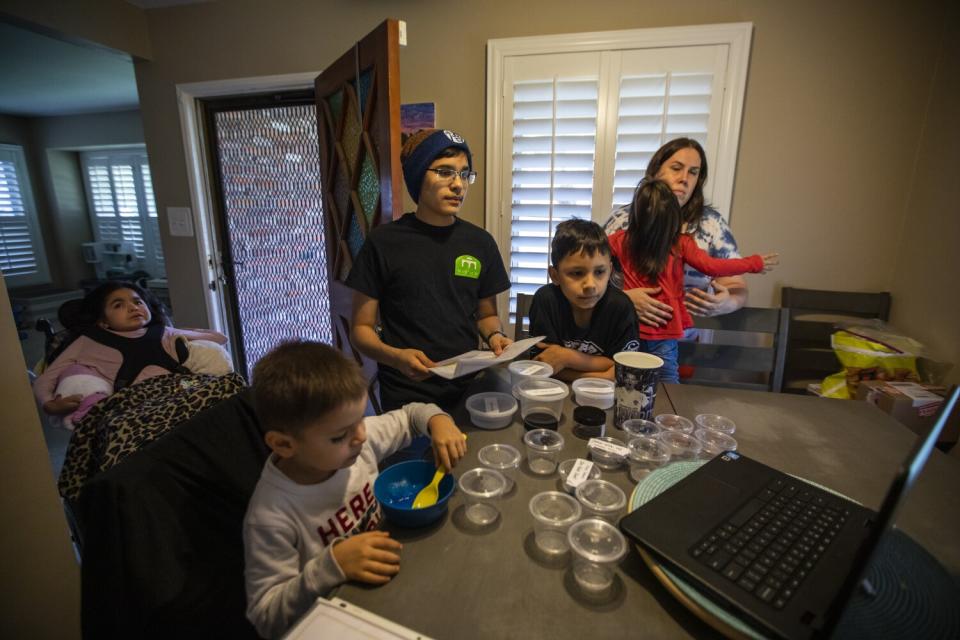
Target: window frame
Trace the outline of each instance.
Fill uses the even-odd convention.
[[[164,254],[160,236],[159,217],[156,206],[156,198],[153,188],[152,169],[149,176],[150,192],[147,192],[142,166],[146,165],[149,169],[149,158],[144,145],[104,149],[86,149],[79,153],[80,161],[88,211],[88,217],[95,240],[103,241],[91,185],[89,171],[90,166],[104,166],[104,162],[98,158],[107,157],[105,166],[110,167],[117,165],[132,166],[141,236],[143,240],[144,257],[139,258],[139,268],[149,273],[153,279],[166,277],[166,261],[157,257]],[[115,209],[117,206],[117,195],[113,186],[112,171],[110,171],[112,192]],[[153,210],[158,215],[151,216],[148,197],[153,197]],[[118,221],[122,218],[117,214]]]
[[[505,191],[511,191],[510,167],[503,167],[502,154],[511,146],[512,114],[504,107],[506,66],[507,59],[516,56],[633,50],[639,49],[712,45],[727,45],[728,53],[724,91],[722,96],[716,159],[710,166],[710,202],[729,220],[743,111],[753,25],[746,22],[708,25],[639,29],[497,39],[489,39],[487,49],[487,95],[485,201],[485,228],[496,239],[506,265],[510,260],[510,209],[505,203]],[[600,88],[596,154],[601,158],[597,168],[603,188],[613,192],[613,159],[601,131],[606,131],[606,123],[598,122],[608,110],[606,105],[613,97]],[[509,323],[509,290],[499,296],[499,311],[504,327]]]
[[[23,146],[12,144],[0,144],[0,151],[12,153],[14,157],[15,174],[24,205],[24,216],[30,233],[31,245],[37,265],[37,271],[28,274],[12,275],[4,273],[3,276],[8,288],[13,288],[48,284],[52,282],[49,265],[46,254],[45,245],[33,191],[33,185],[27,165],[25,152]]]

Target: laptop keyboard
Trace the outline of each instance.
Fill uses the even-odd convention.
[[[787,478],[778,478],[769,484],[729,518],[690,549],[691,555],[761,601],[777,609],[784,607],[837,535],[850,513],[844,502],[827,493]]]

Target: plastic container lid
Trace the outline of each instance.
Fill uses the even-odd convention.
[[[553,375],[554,371],[552,366],[548,363],[531,360],[516,360],[509,363],[508,370],[512,376],[525,377],[549,377]]]
[[[679,431],[665,430],[659,437],[670,449],[672,456],[681,457],[694,457],[698,455],[702,449],[702,443],[695,436]]]
[[[494,429],[506,427],[511,423],[513,415],[517,411],[518,403],[514,397],[506,393],[488,392],[471,395],[466,402],[466,407],[473,424],[479,428],[486,429]]]
[[[626,497],[623,491],[616,485],[608,481],[600,479],[591,479],[580,484],[575,493],[577,498],[585,507],[594,512],[603,514],[614,513],[626,507]]]
[[[625,537],[613,524],[598,518],[588,518],[573,524],[568,531],[568,542],[572,550],[578,555],[591,562],[599,564],[608,564],[618,562],[627,553],[627,542]]]
[[[482,467],[478,467],[469,470],[462,474],[459,480],[459,488],[466,494],[475,498],[486,499],[494,499],[503,493],[507,486],[507,479],[498,471]]]
[[[558,466],[557,470],[561,478],[564,488],[571,492],[575,491],[575,487],[571,487],[567,484],[566,479],[572,468],[579,460],[584,460],[584,462],[590,462],[586,460],[578,458],[563,460]],[[601,472],[599,468],[596,464],[592,464],[588,477],[588,479],[597,479],[601,477]]]
[[[526,445],[533,450],[545,452],[553,452],[560,451],[563,447],[565,438],[556,431],[545,429],[535,429],[525,433],[523,440]]]
[[[586,426],[594,427],[603,426],[606,421],[606,414],[602,409],[592,406],[581,406],[574,409],[573,414],[573,418],[576,423]]]
[[[521,399],[542,403],[562,402],[569,394],[569,389],[564,382],[547,377],[525,378],[516,384],[514,388]]]
[[[491,444],[480,449],[478,453],[478,459],[484,466],[498,470],[506,470],[517,468],[521,461],[521,453],[515,447],[505,444]]]
[[[602,409],[606,409],[612,407],[614,403],[614,392],[615,386],[613,381],[599,378],[581,378],[572,382],[571,386],[574,392],[577,403],[582,406],[592,406]]]
[[[558,491],[546,491],[534,495],[529,501],[529,509],[533,517],[540,522],[556,528],[567,527],[580,519],[582,512],[582,508],[579,502],[569,495]]]
[[[738,445],[737,441],[731,436],[725,433],[710,429],[700,428],[695,431],[695,437],[702,443],[702,452],[714,457],[725,451],[735,451]]]
[[[724,416],[717,414],[700,414],[695,417],[696,424],[700,427],[729,434],[733,434],[736,430],[736,425],[733,420]]]
[[[693,432],[694,428],[693,422],[686,418],[675,414],[663,414],[655,416],[654,420],[657,425],[666,430],[679,431],[683,433],[689,434]]]
[[[640,419],[628,419],[623,422],[621,426],[622,430],[631,437],[657,437],[663,430],[659,425],[652,421]]]
[[[638,462],[646,462],[662,464],[668,461],[671,456],[671,451],[668,445],[656,437],[639,436],[631,439],[627,445],[630,451],[629,456],[630,460]]]
[[[606,450],[600,443],[605,443],[621,447],[625,447],[625,443],[618,438],[607,436],[606,437],[592,438],[588,443],[588,449],[593,457],[598,460],[605,462],[621,462],[625,459],[625,455],[621,455],[615,452]]]

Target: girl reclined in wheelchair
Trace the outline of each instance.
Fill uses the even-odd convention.
[[[44,411],[50,415],[63,416],[64,427],[71,428],[100,400],[125,387],[151,377],[173,373],[226,373],[233,368],[223,347],[228,339],[216,331],[173,328],[163,306],[152,294],[133,283],[108,282],[101,285],[66,313],[61,314],[63,323],[76,337],[58,354],[53,354],[52,361],[34,383],[34,392]],[[222,363],[222,371],[202,371],[190,361],[193,350],[205,346],[212,348]]]

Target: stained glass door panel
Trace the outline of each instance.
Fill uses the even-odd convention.
[[[395,20],[386,20],[324,71],[315,82],[319,139],[321,173],[325,178],[323,182],[324,219],[334,344],[357,359],[371,375],[376,366],[351,348],[349,340],[352,292],[342,284],[370,230],[400,216],[402,212],[400,159],[399,44],[399,23]]]

